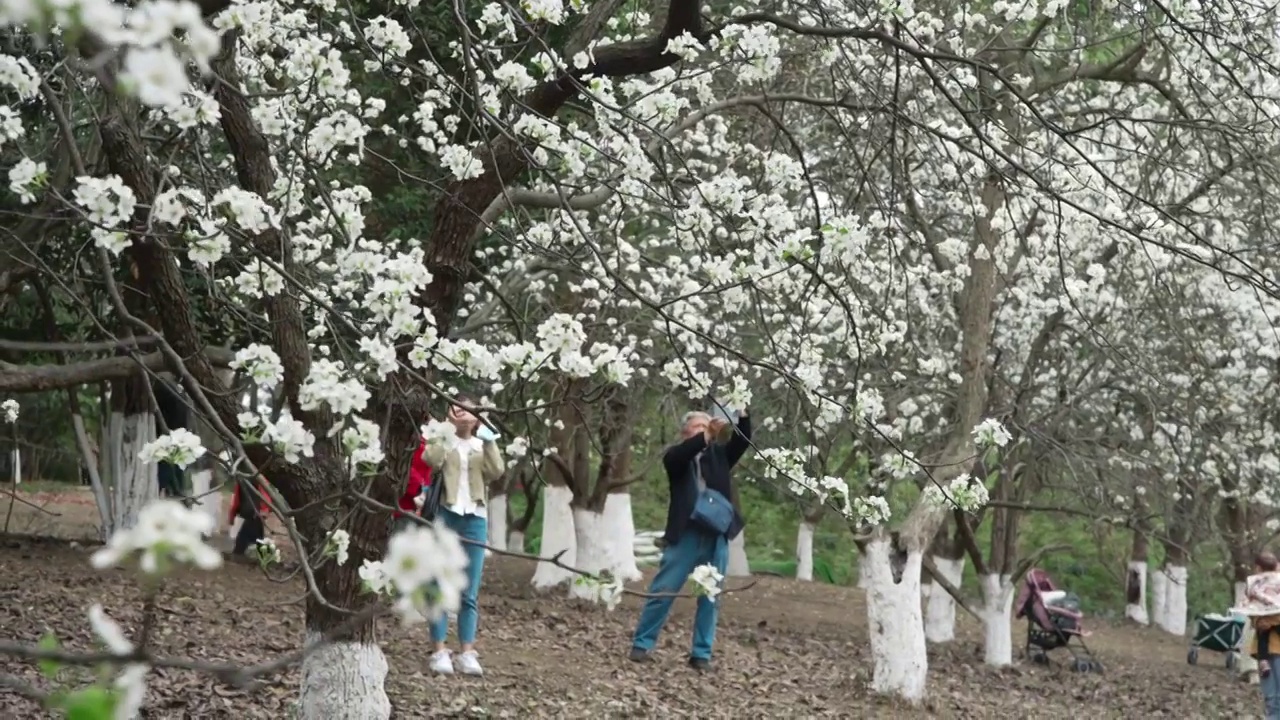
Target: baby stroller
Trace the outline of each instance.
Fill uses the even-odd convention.
[[[1188,664],[1197,665],[1200,648],[1226,654],[1225,665],[1228,670],[1234,670],[1237,664],[1244,632],[1245,619],[1240,616],[1227,616],[1215,614],[1208,614],[1197,617],[1187,657]]]
[[[1087,634],[1082,627],[1082,615],[1078,596],[1057,589],[1048,574],[1042,570],[1032,569],[1027,574],[1015,605],[1018,619],[1024,617],[1028,620],[1025,653],[1036,664],[1050,664],[1048,652],[1060,648],[1066,648],[1072,657],[1071,670],[1078,672],[1103,672],[1103,665],[1094,659],[1084,640]]]

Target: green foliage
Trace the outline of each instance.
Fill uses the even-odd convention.
[[[98,685],[94,685],[65,693],[58,693],[51,697],[50,704],[54,709],[61,710],[67,720],[110,720],[115,717],[115,709],[117,702],[117,694],[112,690]]]

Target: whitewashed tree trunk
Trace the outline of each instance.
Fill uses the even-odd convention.
[[[725,575],[729,577],[745,577],[750,575],[750,567],[745,548],[745,531],[738,534],[734,539],[729,542],[727,567]]]
[[[1187,611],[1187,589],[1188,569],[1184,566],[1171,566],[1166,567],[1167,584],[1166,589],[1165,616],[1164,629],[1175,636],[1184,636],[1186,631]]]
[[[12,472],[13,470],[12,482],[16,485],[21,483],[22,476],[21,469],[21,450],[15,447],[12,451]]]
[[[859,559],[857,570],[857,574],[856,587],[865,590],[867,586],[866,557],[864,553]]]
[[[909,553],[899,581],[895,583],[892,570],[890,541],[886,538],[878,538],[868,543],[861,564],[866,585],[868,625],[873,663],[872,690],[877,693],[899,697],[913,703],[920,701],[924,697],[928,663],[921,605],[921,553]]]
[[[1147,608],[1147,573],[1148,567],[1146,561],[1131,561],[1128,565],[1129,575],[1137,578],[1139,591],[1137,602],[1127,603],[1125,611],[1126,618],[1144,626],[1150,624],[1150,619]]]
[[[925,597],[926,601],[924,620],[926,640],[931,643],[944,643],[955,639],[955,627],[956,605],[955,600],[947,590],[936,582],[931,581],[926,587]],[[934,569],[957,589],[962,586],[965,558],[951,558],[940,556],[933,556]]]
[[[303,662],[298,713],[299,720],[388,720],[391,715],[391,703],[385,691],[385,680],[388,673],[388,664],[383,653],[376,643],[349,642],[337,642],[322,647],[307,655]],[[309,632],[308,642],[317,641],[320,635]]]
[[[222,517],[222,493],[213,490],[214,472],[212,468],[205,468],[193,472],[191,476],[192,486],[192,497],[195,498],[196,508],[211,518],[215,528],[221,525]]]
[[[613,551],[612,570],[626,582],[633,582],[642,578],[642,574],[638,566],[635,551],[635,530],[631,498],[630,494],[625,492],[610,493],[606,499],[603,513],[604,531],[609,534],[609,547]]]
[[[1013,656],[1012,626],[1012,609],[1014,594],[1010,577],[993,574],[988,574],[980,578],[984,603],[982,611],[984,630],[984,662],[995,667],[1003,667],[1011,665]]]
[[[611,565],[615,554],[611,546],[610,537],[605,526],[602,513],[575,507],[572,511],[573,525],[576,536],[576,567],[582,571],[595,574],[612,569]],[[572,581],[569,586],[569,597],[589,599],[594,595],[590,587]]]
[[[577,541],[574,524],[574,515],[570,504],[574,495],[569,487],[548,484],[544,487],[541,549],[540,557],[550,559],[563,551],[559,561],[571,567],[577,567],[576,545]],[[547,589],[569,581],[574,577],[573,573],[548,562],[538,563],[532,581],[533,587],[540,589]]]
[[[506,494],[495,494],[488,499],[487,507],[488,523],[488,542],[491,547],[500,550],[508,550],[508,498]]]
[[[103,477],[109,488],[112,513],[109,531],[113,532],[133,527],[142,508],[149,502],[158,497],[157,468],[155,464],[142,463],[139,459],[139,453],[145,445],[156,439],[155,418],[150,413],[128,414],[113,411],[109,417],[105,440],[101,444],[101,456],[104,467]]]
[[[1240,652],[1237,657],[1236,671],[1238,675],[1245,676],[1258,671],[1257,661],[1246,652]],[[1237,581],[1234,585],[1234,598],[1236,607],[1243,604],[1246,599],[1245,595],[1246,583]],[[1242,648],[1248,648],[1252,641],[1254,632],[1252,623],[1246,621],[1242,643]]]
[[[796,579],[802,581],[813,581],[813,551],[814,525],[806,521],[802,521],[799,526],[797,534],[797,560]]]
[[[1152,624],[1163,629],[1166,623],[1168,590],[1168,578],[1164,568],[1158,568],[1150,572],[1150,594],[1151,600],[1150,619]]]
[[[520,552],[523,552],[525,548],[525,536],[522,531],[512,530],[509,535],[507,546],[509,550]]]

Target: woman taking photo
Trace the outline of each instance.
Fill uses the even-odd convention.
[[[444,482],[437,519],[463,538],[468,560],[468,581],[457,617],[457,634],[461,649],[457,665],[461,674],[483,675],[474,646],[478,623],[477,597],[482,575],[487,538],[486,487],[504,473],[504,462],[491,434],[483,442],[476,434],[481,422],[473,412],[451,404],[446,419],[454,426],[455,434],[441,441],[429,442],[425,450],[427,464],[432,468],[432,482]],[[435,673],[449,674],[454,672],[453,656],[445,643],[448,627],[448,615],[443,615],[431,624],[430,635],[436,647],[429,666]],[[476,404],[469,397],[456,396],[453,402],[471,406]]]

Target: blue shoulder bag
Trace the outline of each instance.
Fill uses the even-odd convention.
[[[731,503],[722,493],[707,486],[701,472],[701,453],[693,462],[698,494],[691,517],[693,522],[718,535],[727,535],[733,523],[736,513]]]

